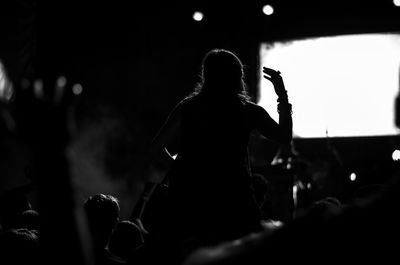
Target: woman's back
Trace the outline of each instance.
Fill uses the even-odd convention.
[[[247,148],[250,133],[252,129],[252,122],[248,112],[249,104],[236,98],[227,100],[222,103],[198,95],[186,101],[181,104],[181,125],[180,129],[181,151],[174,167],[170,175],[170,193],[172,197],[173,206],[181,222],[180,227],[189,226],[187,231],[194,231],[203,236],[227,238],[236,238],[251,231],[250,227],[256,227],[260,218],[258,209],[252,196],[250,175],[248,171]]]
[[[290,105],[287,101],[287,95],[278,72],[271,69],[264,69],[269,77],[264,77],[272,81],[280,103],[280,119],[278,125],[263,108],[247,100],[247,92],[243,77],[243,65],[237,56],[228,51],[215,49],[209,52],[203,60],[202,71],[202,81],[194,94],[177,105],[171,113],[153,142],[154,150],[163,150],[160,161],[172,162],[170,154],[179,154],[169,169],[167,178],[169,182],[170,222],[173,230],[180,234],[181,238],[194,237],[209,242],[237,238],[258,228],[261,216],[251,191],[251,181],[249,171],[247,147],[251,131],[255,129],[265,136],[280,142],[290,141],[292,124],[290,112]]]
[[[202,95],[198,95],[193,98],[185,102],[182,107],[181,132],[181,157],[185,160],[196,165],[207,168],[213,167],[214,170],[226,170],[227,167],[233,170],[240,168],[247,167],[247,146],[251,129],[251,120],[246,111],[246,103],[236,98],[231,99],[220,102],[213,99],[208,99]]]

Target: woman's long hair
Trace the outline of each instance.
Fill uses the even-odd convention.
[[[201,80],[197,85],[193,93],[189,97],[197,95],[203,95],[209,98],[231,98],[236,97],[243,101],[249,101],[250,99],[247,92],[247,88],[244,79],[243,65],[239,58],[233,53],[227,50],[221,49],[213,49],[206,54],[202,61],[201,76]]]

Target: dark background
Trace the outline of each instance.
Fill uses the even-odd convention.
[[[246,81],[252,96],[256,101],[258,96],[259,43],[267,41],[345,34],[376,32],[391,32],[400,30],[400,8],[394,6],[391,0],[360,1],[319,1],[315,0],[299,1],[280,0],[262,1],[215,1],[88,1],[66,0],[51,1],[3,0],[0,4],[0,57],[12,80],[18,96],[19,85],[23,79],[33,80],[38,77],[44,80],[45,88],[49,89],[59,75],[67,77],[67,85],[78,82],[84,86],[75,117],[79,136],[73,138],[71,149],[76,151],[75,160],[91,160],[79,174],[102,175],[113,180],[128,180],[136,174],[143,174],[139,169],[142,164],[141,155],[175,104],[191,91],[198,81],[201,59],[208,50],[215,47],[230,49],[238,55],[246,66]],[[390,176],[396,166],[391,157],[393,150],[400,147],[398,136],[382,137],[365,137],[322,139],[295,139],[296,150],[311,163],[311,173],[320,183],[320,194],[334,195],[344,200],[348,198],[361,186],[373,183],[382,183]],[[24,181],[22,170],[29,159],[29,153],[11,136],[2,142],[3,150],[1,165],[2,191]],[[251,147],[257,165],[270,162],[277,149],[276,144],[254,137]],[[264,4],[274,5],[275,13],[271,16],[266,16],[261,12]],[[191,18],[194,11],[202,11],[205,15],[204,21],[197,22]],[[350,172],[356,172],[359,178],[354,182],[349,181]],[[100,186],[89,191],[101,191]]]

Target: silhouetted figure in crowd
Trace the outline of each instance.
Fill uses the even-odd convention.
[[[38,212],[32,209],[31,210],[27,210],[21,213],[20,220],[20,228],[24,228],[32,230],[40,230],[40,216]]]
[[[398,225],[399,219],[394,211],[389,209],[399,202],[393,196],[395,191],[400,189],[398,178],[396,188],[371,200],[358,201],[344,207],[337,199],[329,197],[322,199],[311,204],[305,214],[298,217],[292,222],[277,228],[244,237],[236,241],[231,241],[212,248],[201,248],[190,255],[183,265],[220,265],[247,264],[251,265],[260,264],[289,264],[295,262],[301,264],[335,264],[345,262],[360,264],[366,262],[377,262],[384,264],[395,258],[397,260],[397,245],[392,241],[400,235]]]
[[[40,264],[39,253],[40,255],[39,246],[39,232],[36,230],[31,230],[23,228],[17,229],[11,229],[7,231],[0,235],[0,264],[5,265],[12,265],[16,264],[21,265],[27,265]]]
[[[400,172],[396,172],[391,180],[373,192],[362,196],[343,206],[336,198],[328,197],[312,203],[305,214],[298,217],[294,221],[275,230],[263,232],[211,248],[201,248],[188,257],[184,265],[204,265],[211,264],[215,265],[252,264],[271,264],[279,262],[281,264],[299,263],[316,264],[336,264],[344,262],[360,264],[365,263],[394,264],[399,262],[398,251],[398,246],[395,242],[400,237],[399,216],[397,211],[400,201],[398,196],[400,189]]]
[[[169,217],[169,230],[174,231],[172,238],[181,240],[179,244],[188,240],[203,245],[214,244],[225,240],[234,239],[260,229],[261,214],[252,193],[247,149],[249,137],[253,130],[258,130],[263,136],[281,143],[289,143],[292,138],[292,127],[291,108],[280,72],[264,67],[264,77],[273,83],[278,100],[279,124],[273,120],[263,108],[251,102],[247,94],[242,63],[238,57],[228,50],[215,49],[207,53],[203,60],[201,74],[202,80],[193,93],[177,104],[154,140],[152,151],[155,157],[159,156],[159,163],[165,167],[171,166],[168,174],[170,211]],[[171,157],[177,153],[176,161]]]
[[[110,237],[115,227],[119,220],[120,207],[117,199],[111,195],[97,194],[89,197],[84,204],[84,209],[87,215],[88,225],[91,232],[95,259],[95,264],[120,264],[119,260],[115,260],[107,248]]]
[[[292,222],[273,231],[262,232],[252,236],[243,238],[238,241],[233,241],[211,248],[200,248],[186,259],[183,265],[205,265],[209,264],[220,265],[246,264],[251,265],[260,264],[290,264],[295,262],[299,264],[338,264],[342,263],[369,264],[397,264],[400,259],[398,253],[398,246],[397,242],[400,237],[400,218],[398,212],[400,201],[400,169],[392,175],[391,179],[383,184],[366,186],[357,190],[353,200],[345,205],[335,198],[328,197],[311,204],[305,214],[298,217]],[[395,125],[400,128],[400,98],[398,95],[395,100]]]
[[[304,210],[306,216],[314,221],[318,220],[323,221],[324,221],[333,217],[341,213],[343,209],[341,202],[336,198],[334,197],[325,197],[325,198],[318,200],[314,202],[308,207]]]
[[[147,182],[144,189],[142,194],[139,200],[136,204],[134,209],[129,220],[133,220],[139,227],[142,231],[144,238],[150,233],[157,233],[157,229],[159,229],[168,213],[165,204],[168,197],[168,185],[165,183],[159,183]]]
[[[134,256],[136,251],[143,245],[144,241],[142,233],[138,225],[132,222],[124,220],[118,223],[115,228],[110,238],[108,248],[110,252],[119,257],[125,261],[131,260],[134,264]]]
[[[3,193],[0,197],[0,222],[3,228],[3,230],[7,230],[13,228],[18,228],[20,217],[23,211],[33,209],[25,194],[20,193],[11,191],[12,192],[7,192]]]
[[[254,192],[254,196],[259,207],[261,211],[262,217],[262,219],[267,219],[271,218],[271,205],[270,201],[266,197],[268,189],[268,182],[264,176],[260,174],[253,174],[252,177],[252,184]]]

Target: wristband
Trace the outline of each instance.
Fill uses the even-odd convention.
[[[293,113],[292,110],[292,104],[291,104],[287,102],[280,102],[278,105],[277,109],[278,113],[281,113],[283,110],[283,112],[287,111],[291,114]]]
[[[284,102],[288,103],[288,97],[287,92],[285,89],[284,92],[279,96],[278,97],[277,102],[280,103],[286,103]]]

